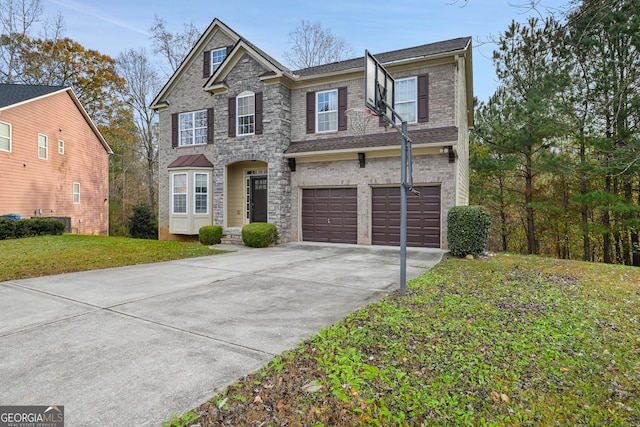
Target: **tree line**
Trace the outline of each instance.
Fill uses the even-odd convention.
[[[471,202],[488,206],[494,214],[494,230],[490,249],[640,266],[640,248],[638,236],[640,229],[640,136],[640,0],[586,0],[570,2],[563,13],[544,19],[532,18],[522,23],[514,21],[499,37],[493,58],[500,85],[492,97],[476,106],[476,118],[471,147]]]

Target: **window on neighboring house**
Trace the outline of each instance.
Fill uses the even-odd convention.
[[[394,88],[395,104],[394,109],[403,119],[409,123],[417,123],[417,77],[410,77],[412,78],[400,79],[395,80],[395,90]]]
[[[171,177],[173,178],[172,193],[172,213],[177,214],[187,214],[187,173],[176,173]]]
[[[48,157],[48,140],[47,136],[42,134],[38,134],[38,158],[46,160]]]
[[[4,151],[11,152],[11,125],[7,123],[0,122],[0,151]]]
[[[195,185],[194,192],[194,200],[195,204],[194,211],[195,214],[208,214],[209,198],[209,193],[208,189],[209,185],[209,173],[195,173],[194,176]]]
[[[319,92],[316,95],[316,120],[317,126],[315,131],[320,132],[338,131],[338,89],[329,91]]]
[[[224,48],[216,49],[211,51],[211,71],[210,73],[212,76],[219,67],[226,57],[227,53],[227,49],[226,47]]]
[[[255,97],[254,93],[242,93],[237,97],[236,101],[237,115],[236,113],[237,121],[237,135],[245,135],[254,134],[255,112]]]
[[[73,195],[73,204],[80,204],[80,183],[76,183],[78,182],[74,183],[73,184],[73,191],[72,189]]]
[[[207,117],[207,110],[194,111],[196,112],[181,113],[179,116],[179,145],[182,146],[198,145],[207,143],[207,126],[208,122]]]
[[[58,153],[62,155],[64,154],[64,141],[62,140],[58,140]]]

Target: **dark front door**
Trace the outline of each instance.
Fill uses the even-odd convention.
[[[267,222],[267,177],[251,177],[251,196],[250,194],[251,202],[251,222]]]

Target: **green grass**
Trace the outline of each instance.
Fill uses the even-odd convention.
[[[635,268],[530,257],[501,255],[477,260],[446,259],[410,284],[407,297],[392,296],[362,309],[280,357],[264,369],[236,383],[198,409],[200,426],[239,425],[250,422],[267,425],[370,425],[374,426],[437,425],[457,426],[640,425],[640,269]],[[311,393],[303,387],[308,384],[319,386]]]
[[[164,241],[111,237],[66,234],[59,236],[46,236],[4,240],[0,240],[0,253],[2,253],[2,267],[0,271],[0,282],[10,280],[72,272],[146,263],[150,263],[216,254],[221,253],[197,242],[189,243],[173,241]]]

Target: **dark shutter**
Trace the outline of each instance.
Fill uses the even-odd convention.
[[[418,105],[418,122],[428,122],[429,120],[428,102],[429,102],[428,98],[429,74],[418,76],[418,95],[417,99]]]
[[[203,65],[203,77],[206,78],[210,77],[211,71],[211,51],[206,51],[204,52]]]
[[[228,137],[236,137],[236,101],[235,97],[230,97],[228,100]]]
[[[338,130],[341,131],[347,130],[347,118],[346,114],[347,106],[347,87],[338,88]]]
[[[208,108],[207,111],[207,144],[213,144],[214,140],[214,109],[212,108]]]
[[[255,94],[255,110],[254,133],[256,134],[263,134],[263,93],[259,92]]]
[[[171,117],[172,117],[172,148],[174,148],[178,147],[178,142],[179,138],[178,131],[178,123],[179,117],[178,113],[174,113]]]
[[[311,133],[315,133],[315,92],[307,92],[306,99],[306,132],[307,134]]]

